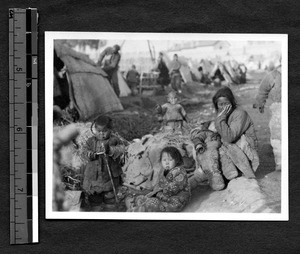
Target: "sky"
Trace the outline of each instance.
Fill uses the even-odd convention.
[[[189,59],[194,62],[198,62],[202,59],[215,59],[216,57],[223,60],[234,59],[238,61],[238,62],[247,63],[251,55],[257,56],[259,55],[263,55],[263,61],[272,61],[278,56],[274,53],[275,51],[280,52],[280,42],[271,44],[266,41],[263,41],[256,43],[249,44],[247,40],[227,40],[229,43],[229,48],[225,48],[221,50],[216,50],[212,47],[202,47],[186,49],[175,51],[166,52],[169,58],[172,60],[173,54],[177,53],[179,57]],[[124,69],[128,69],[133,63],[140,66],[145,66],[145,68],[151,68],[147,65],[153,65],[149,50],[148,41],[144,39],[124,40],[108,40],[105,46],[95,51],[83,52],[82,53],[88,54],[91,59],[96,62],[99,58],[99,54],[107,47],[111,47],[116,44],[121,45],[121,50],[120,52],[122,56],[120,66]],[[166,51],[174,44],[182,44],[192,40],[159,40],[159,38],[154,38],[156,39],[149,40],[153,58],[157,59],[159,51]]]
[[[121,53],[130,53],[149,52],[149,49],[147,40],[126,40],[125,42],[122,40],[108,40],[107,43],[108,44],[104,47],[116,45],[114,44],[122,45],[121,49]],[[177,43],[181,44],[184,41],[180,41],[160,40],[161,41],[155,40],[150,40],[151,49],[153,52],[153,45],[156,57],[159,51],[166,51],[172,44]],[[246,40],[242,41],[243,40],[239,41],[229,41],[231,50],[240,49],[244,47],[248,48]],[[278,45],[274,45],[274,50],[279,49]]]
[[[123,45],[121,51],[130,53],[147,52],[149,51],[148,43],[147,40],[126,40]],[[155,51],[156,53],[160,51],[168,50],[167,49],[170,42],[168,41],[158,41],[152,40],[154,41],[150,41],[151,49],[152,51],[154,45]],[[114,44],[122,45],[123,41],[124,40],[108,40],[107,43],[106,47],[116,45]]]

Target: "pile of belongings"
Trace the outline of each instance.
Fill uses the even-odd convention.
[[[161,132],[154,135],[145,135],[141,140],[136,140],[128,146],[125,165],[123,167],[124,176],[123,179],[124,185],[132,189],[139,190],[152,190],[153,188],[158,182],[163,173],[160,161],[160,154],[163,148],[167,146],[174,146],[181,152],[184,162],[184,168],[194,170],[195,168],[193,156],[193,143],[190,141],[189,136],[167,132]]]

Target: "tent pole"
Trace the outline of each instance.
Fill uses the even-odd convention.
[[[124,44],[125,44],[125,40],[124,39],[120,46],[121,50]]]
[[[151,41],[147,40],[149,50],[152,62],[154,62],[154,60],[151,49],[150,42]]]

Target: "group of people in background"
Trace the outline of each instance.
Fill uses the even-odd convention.
[[[156,67],[152,70],[155,70],[159,72],[159,75],[157,79],[157,83],[161,86],[162,90],[165,90],[165,87],[171,84],[171,87],[174,91],[181,92],[181,89],[182,77],[180,73],[181,64],[179,60],[178,59],[178,55],[174,54],[172,62],[170,64],[169,68],[168,68],[166,63],[162,52],[160,52],[158,58]]]
[[[179,60],[177,54],[173,54],[173,59],[168,67],[164,59],[164,55],[160,51],[155,67],[151,70],[159,72],[156,83],[161,86],[162,90],[165,90],[165,87],[171,84],[171,88],[175,91],[181,93],[182,85],[182,77],[180,71],[182,65]],[[235,72],[228,63],[223,64],[219,63],[214,68],[213,74],[207,76],[203,71],[203,66],[198,67],[200,78],[199,82],[206,84],[212,84],[216,86],[220,86],[224,80],[228,83],[246,83],[246,74],[247,69],[244,65],[238,66]],[[119,68],[119,63],[121,59],[121,56],[119,52],[120,46],[115,44],[113,47],[109,47],[102,51],[97,64],[108,74],[108,78],[117,96],[119,97],[120,91],[117,72]],[[138,93],[137,88],[139,86],[141,75],[137,72],[135,64],[133,64],[127,73],[125,78],[133,96]]]
[[[168,68],[163,58],[163,53],[160,52],[158,58],[156,65],[153,69],[153,71],[158,71],[158,77],[156,81],[161,87],[163,91],[167,85],[171,84],[172,89],[176,91],[181,92],[181,88],[182,78],[180,72],[181,64],[178,59],[178,55],[174,53],[173,59]],[[117,73],[119,68],[119,63],[121,59],[121,56],[119,52],[121,46],[117,45],[112,46],[114,47],[108,47],[101,52],[97,65],[101,67],[107,74],[110,82],[115,92],[118,97],[120,96],[120,90],[119,86]],[[140,73],[136,70],[136,66],[133,64],[126,74],[126,81],[130,89],[133,96],[139,93],[137,89],[140,83]]]
[[[212,84],[215,86],[220,86],[223,82],[241,84],[246,82],[246,75],[247,69],[244,64],[239,64],[235,61],[233,65],[230,61],[225,61],[224,63],[218,62],[216,64],[210,63],[213,67],[213,70],[208,74],[204,72],[204,68],[201,64],[202,60],[198,69],[200,79],[199,81],[204,84]],[[156,83],[160,85],[163,91],[170,83],[172,89],[180,93],[181,92],[182,78],[180,71],[182,65],[179,60],[177,54],[174,54],[171,63],[167,66],[162,52],[160,52],[155,66],[152,70],[158,72]],[[120,97],[120,91],[117,74],[121,58],[119,45],[115,45],[112,47],[108,47],[101,52],[97,65],[101,67],[107,74],[110,82],[117,96]],[[138,93],[137,88],[139,85],[141,76],[136,69],[134,63],[128,71],[125,78],[133,96]]]

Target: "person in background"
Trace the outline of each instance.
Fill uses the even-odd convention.
[[[260,113],[264,113],[264,106],[268,97],[271,101],[270,109],[271,113],[271,118],[269,123],[270,133],[270,138],[271,146],[273,147],[273,151],[275,159],[276,167],[277,170],[281,170],[281,65],[276,68],[265,76],[260,85],[256,99],[256,103],[252,106],[258,109]]]
[[[140,79],[140,75],[136,70],[136,66],[134,65],[132,65],[132,67],[128,72],[126,76],[126,80],[128,85],[131,90],[133,96],[135,96],[137,93],[137,86],[139,85]]]
[[[160,85],[161,85],[162,90],[165,90],[165,86],[168,86],[170,82],[169,74],[169,70],[163,58],[163,54],[161,51],[159,54],[157,65],[153,70],[155,70],[159,71],[159,75],[157,79],[157,83]]]
[[[104,50],[100,55],[97,65],[99,66],[103,65],[102,69],[108,74],[108,77],[113,88],[115,92],[118,97],[120,96],[120,92],[117,73],[119,66],[118,67],[121,57],[120,52],[119,54],[120,46],[118,45],[114,45],[113,47],[109,47]],[[105,59],[104,63],[102,63],[104,58]]]
[[[209,78],[208,74],[204,74],[203,69],[203,67],[201,66],[199,66],[198,69],[200,77],[200,82],[207,85],[207,84],[211,84],[212,82],[213,81]]]
[[[127,207],[128,211],[135,212],[178,212],[182,211],[184,207],[188,204],[191,196],[190,188],[186,171],[183,167],[183,161],[182,156],[180,152],[177,148],[169,146],[171,147],[166,147],[161,151],[160,160],[163,172],[163,174],[157,185],[154,188],[154,190],[146,195],[141,195],[136,197],[131,203],[131,207]]]
[[[178,59],[178,55],[174,53],[173,60],[170,65],[170,69],[169,74],[171,78],[171,85],[172,89],[180,93],[181,93],[181,82],[182,78],[180,72],[181,64]]]

